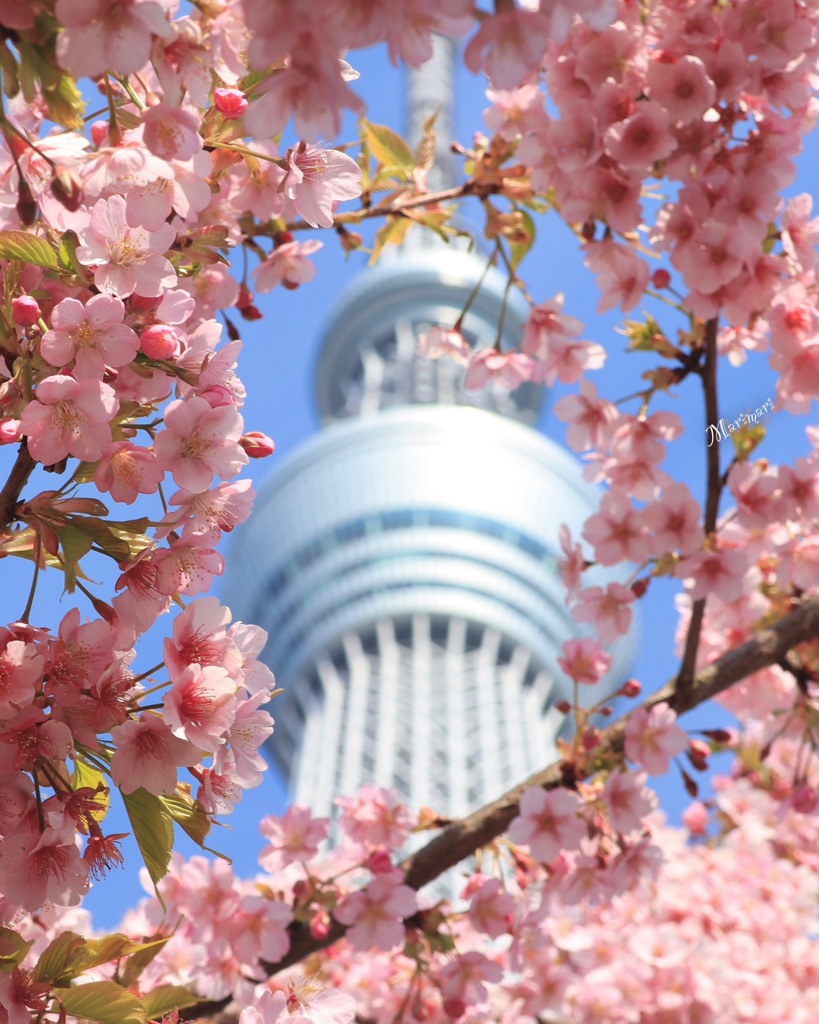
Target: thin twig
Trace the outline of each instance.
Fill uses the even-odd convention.
[[[700,372],[704,393],[706,434],[710,425],[717,426],[719,419],[717,385],[717,347],[718,317],[706,322],[704,345],[704,362]],[[719,452],[717,444],[710,444],[707,448],[707,478],[704,520],[704,531],[707,538],[715,531],[722,485],[719,468]],[[691,613],[682,662],[677,679],[678,685],[682,688],[686,687],[693,678],[697,652],[702,628],[706,599],[702,598],[694,602]]]
[[[337,214],[334,219],[333,227],[351,223],[356,224],[363,220],[392,215],[400,215],[406,210],[458,199],[467,196],[476,196],[482,198],[499,191],[500,186],[467,180],[464,184],[436,192],[423,193],[406,199],[400,198],[391,203],[386,203],[356,211]],[[289,232],[308,230],[312,230],[314,226],[301,219],[286,224],[285,230]],[[265,231],[255,230],[255,234],[265,234]]]

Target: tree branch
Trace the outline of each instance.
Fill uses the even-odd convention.
[[[30,455],[24,440],[19,449],[15,463],[7,480],[0,493],[0,529],[11,523],[15,517],[15,508],[23,488],[28,480],[36,464],[34,460]]]
[[[336,214],[334,218],[333,226],[356,224],[364,220],[392,215],[399,216],[406,210],[437,204],[441,202],[452,201],[467,196],[475,196],[482,198],[500,191],[500,186],[492,183],[469,180],[461,185],[455,186],[441,191],[417,194],[405,199],[401,197],[390,203],[382,203],[356,211],[352,211]],[[290,232],[315,229],[312,225],[303,220],[297,220],[286,224],[285,230]],[[257,235],[265,232],[256,231]]]
[[[646,700],[642,706],[648,708],[665,702],[679,715],[712,698],[748,676],[782,659],[799,643],[819,637],[819,596],[802,600],[790,613],[768,628],[757,630],[750,639],[698,671],[688,686],[680,686],[678,676]],[[536,786],[552,790],[567,783],[567,764],[561,760],[534,774],[493,802],[444,828],[436,837],[401,863],[406,884],[417,890],[432,881],[502,834],[516,815],[520,798],[525,791]],[[295,923],[290,926],[291,947],[287,957],[275,964],[263,964],[264,971],[272,976],[343,938],[345,928],[334,921],[328,936],[322,940],[313,939],[306,924]],[[604,730],[595,753],[602,758],[623,759],[625,730],[629,715]],[[203,1004],[180,1013],[180,1021],[219,1012],[229,1005],[230,999]]]
[[[705,405],[706,436],[710,425],[718,426],[719,420],[717,385],[717,351],[718,317],[708,320],[705,326],[704,351],[705,355],[704,362],[699,372],[702,377]],[[677,678],[677,686],[683,689],[689,686],[693,677],[704,615],[706,599],[702,597],[693,604],[681,666]],[[719,450],[717,444],[707,445],[707,476],[704,527],[706,538],[715,532],[722,485],[719,469]]]

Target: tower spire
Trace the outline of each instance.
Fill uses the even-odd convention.
[[[450,146],[451,141],[454,137],[455,81],[456,42],[448,37],[433,35],[433,57],[419,69],[409,69],[407,83],[405,125],[406,136],[412,146],[416,146],[422,137],[424,123],[435,113],[435,131],[436,135],[434,161],[427,178],[427,185],[430,191],[438,191],[455,185],[456,175],[455,161]]]

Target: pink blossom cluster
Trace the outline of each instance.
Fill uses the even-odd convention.
[[[819,820],[815,807],[782,809],[768,784],[738,769],[734,776],[717,779],[713,808],[724,832],[719,847],[698,839],[714,822],[704,804],[690,805],[688,833],[664,827],[642,776],[615,769],[583,785],[582,797],[565,791],[528,790],[509,835],[526,845],[503,847],[504,869],[469,870],[457,900],[441,902],[410,893],[391,862],[405,833],[383,829],[392,808],[407,814],[393,795],[370,786],[343,805],[366,811],[371,824],[358,840],[323,859],[315,854],[329,824],[301,808],[262,825],[278,850],[289,849],[286,866],[276,861],[276,874],[241,882],[226,863],[175,859],[160,887],[165,909],[152,897],[125,918],[124,931],[140,937],[173,934],[139,979],[146,989],[157,983],[191,984],[210,999],[230,996],[244,1024],[349,1023],[354,1015],[386,1024],[401,1010],[408,1022],[470,1020],[530,1024],[549,1015],[589,1023],[603,1019],[618,1024],[675,1018],[740,1024],[748,1019],[773,1024],[783,1018],[808,1024],[818,992],[819,953],[810,937],[816,910],[814,876]],[[294,967],[261,982],[260,973],[287,955],[289,922],[308,919],[323,904],[347,927],[346,940],[321,955],[321,984]],[[36,936],[38,951],[60,926],[87,932],[90,924],[68,909],[44,925],[24,920],[21,934]],[[363,859],[374,842],[387,858],[376,872]],[[763,981],[773,973],[778,979],[775,991]]]
[[[635,309],[651,285],[681,295],[683,309],[704,320],[721,315],[728,321],[720,336],[720,350],[739,363],[748,351],[770,349],[780,405],[804,413],[819,390],[815,316],[817,228],[808,195],[783,202],[779,195],[794,179],[794,160],[815,120],[813,77],[819,53],[819,17],[813,8],[792,0],[715,6],[706,0],[683,4],[656,4],[647,12],[623,0],[567,17],[562,5],[530,4],[488,18],[466,48],[467,65],[487,72],[491,85],[485,123],[512,155],[526,165],[530,190],[553,201],[563,218],[582,235],[587,267],[597,276],[601,294],[599,309]],[[559,313],[561,298],[533,307],[520,351],[472,353],[466,386],[480,388],[492,379],[513,388],[528,380],[569,383],[602,364],[606,354],[599,345],[573,340],[579,324]],[[667,182],[665,203],[647,203],[649,178]],[[639,234],[642,252],[665,258],[669,266],[652,275],[636,244]]]

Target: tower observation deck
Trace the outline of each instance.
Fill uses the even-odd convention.
[[[556,661],[563,641],[584,632],[570,617],[556,566],[559,524],[580,525],[596,505],[595,490],[583,481],[576,460],[534,430],[543,389],[463,391],[463,368],[447,360],[427,361],[416,357],[417,335],[432,326],[454,324],[485,268],[485,258],[455,248],[423,242],[406,246],[359,277],[341,297],[327,322],[316,363],[315,394],[324,429],[275,473],[234,544],[224,594],[236,618],[261,624],[270,634],[264,657],[284,691],[275,701],[276,730],[269,749],[289,781],[293,799],[327,815],[337,794],[352,794],[364,781],[394,787],[414,809],[427,804],[445,815],[461,815],[553,760],[565,719],[554,706],[572,690]],[[409,76],[409,133],[437,106],[440,138],[451,139],[452,51],[448,42],[436,39],[436,55],[423,72]],[[463,321],[463,332],[477,349],[494,345],[507,282],[492,268]],[[527,313],[526,302],[512,291],[503,316],[503,346],[518,345]],[[633,639],[627,637],[614,649],[611,672],[595,691],[617,686],[626,674]],[[446,152],[437,163],[449,175]]]

